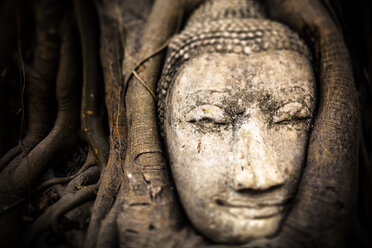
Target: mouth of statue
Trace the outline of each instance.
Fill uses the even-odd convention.
[[[256,201],[254,202],[241,199],[229,199],[217,198],[213,201],[217,206],[223,209],[223,211],[229,212],[232,215],[240,218],[243,217],[253,219],[266,219],[274,217],[281,214],[286,210],[291,198],[287,198],[278,200],[276,199],[261,201]]]

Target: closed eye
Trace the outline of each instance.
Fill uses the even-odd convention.
[[[312,115],[310,110],[308,107],[301,103],[296,102],[292,102],[285,105],[277,110],[274,115],[273,119],[273,123],[276,124],[285,124],[292,121],[297,120],[308,120],[312,118]]]
[[[187,114],[185,118],[187,122],[195,123],[198,122],[209,122],[219,124],[225,124],[230,123],[231,119],[229,115],[221,108],[217,106],[213,105],[202,105],[193,109]]]

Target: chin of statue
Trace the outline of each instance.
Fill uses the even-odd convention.
[[[204,218],[198,218],[195,224],[198,228],[200,232],[211,240],[218,243],[224,243],[239,244],[248,243],[254,240],[275,235],[278,231],[281,223],[284,217],[284,213],[285,207],[282,205],[259,207],[235,206],[229,206],[217,205],[215,209],[207,213],[208,219],[213,221],[206,225],[198,222]]]

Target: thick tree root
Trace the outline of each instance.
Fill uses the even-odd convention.
[[[120,175],[122,175],[119,167],[120,163],[115,159],[110,158],[107,166],[103,172],[100,181],[100,185],[96,199],[93,208],[92,212],[91,219],[88,229],[86,239],[84,246],[86,248],[96,247],[96,242],[101,225],[102,222],[112,207],[118,192],[120,185]]]
[[[128,82],[125,98],[128,132],[128,146],[124,166],[124,181],[122,186],[125,200],[122,208],[118,215],[117,223],[120,234],[120,247],[146,247],[150,244],[156,245],[182,226],[182,216],[172,188],[163,152],[157,125],[156,111],[154,111],[156,102],[148,90],[155,91],[156,84],[160,74],[162,60],[165,52],[159,52],[150,59],[145,61],[136,73],[148,87],[144,87],[136,77],[132,77]],[[179,26],[177,21],[183,14],[183,6],[182,1],[161,0],[155,1],[141,37],[141,49],[136,57],[142,59],[158,50],[176,31]],[[125,70],[133,67],[129,66],[123,69],[126,74],[131,73]],[[129,57],[123,65],[130,65]]]
[[[5,189],[10,186],[10,190],[22,190],[33,184],[40,175],[50,163],[55,158],[62,153],[73,147],[76,142],[76,135],[70,135],[78,129],[79,118],[77,116],[79,109],[79,95],[78,72],[78,67],[73,64],[80,60],[76,57],[77,51],[76,43],[74,40],[74,33],[71,24],[66,24],[65,33],[63,36],[63,44],[61,48],[61,58],[56,90],[57,94],[57,101],[59,110],[56,122],[53,128],[47,137],[43,140],[18,164],[13,163],[3,170],[2,176],[9,177],[13,180],[12,184],[1,188]]]
[[[94,185],[74,192],[66,195],[53,205],[43,214],[35,221],[30,232],[26,243],[29,244],[39,235],[46,230],[56,224],[52,224],[58,222],[59,217],[68,211],[77,206],[89,200],[94,199],[96,191],[97,191],[98,185]]]
[[[8,151],[4,156],[0,158],[0,173],[8,164],[11,161],[23,151],[21,150],[23,150],[21,145],[17,145],[17,146]]]
[[[0,211],[0,216],[23,203],[24,201],[33,197],[39,193],[50,187],[54,185],[60,184],[64,184],[78,177],[82,177],[83,179],[80,178],[78,182],[74,182],[76,188],[82,185],[85,185],[86,177],[83,173],[87,171],[88,169],[96,164],[96,158],[91,150],[90,150],[86,159],[84,163],[78,171],[74,174],[70,176],[66,177],[55,178],[55,177],[45,181],[30,192],[29,192],[27,196],[20,199],[7,206],[4,206]],[[90,172],[87,174],[96,174],[95,177],[91,178],[93,176],[88,176],[90,178],[89,181],[96,181],[99,179],[93,179],[99,175],[98,171],[95,169],[93,171],[94,173]],[[69,187],[73,189],[73,186]],[[74,192],[71,189],[70,192]]]
[[[59,54],[58,49],[59,43],[57,38],[59,27],[55,21],[58,17],[60,9],[54,10],[47,9],[49,3],[55,8],[60,6],[51,1],[42,1],[41,5],[35,7],[37,24],[36,33],[40,40],[36,48],[34,63],[38,70],[38,74],[34,74],[30,79],[28,104],[32,105],[29,109],[28,134],[22,142],[24,150],[11,160],[1,172],[0,177],[0,186],[2,193],[0,200],[0,207],[8,206],[12,203],[19,201],[26,191],[31,191],[31,187],[39,178],[46,168],[52,164],[53,160],[69,152],[74,148],[77,141],[79,126],[79,113],[80,109],[79,96],[79,71],[76,41],[71,19],[66,18],[62,33],[62,45]],[[53,91],[54,86],[49,84],[54,81],[54,59],[58,58],[61,53],[59,71],[55,90],[58,107],[58,115],[53,129],[49,132],[50,126],[50,106],[52,105]],[[14,225],[19,222],[15,219],[15,213],[10,212],[5,216],[1,216],[0,225],[6,225],[10,222]],[[10,232],[16,232],[16,226],[6,229]],[[51,17],[53,21],[46,20]],[[50,133],[44,138],[46,132]]]
[[[101,74],[101,70],[98,51],[99,51],[99,40],[98,33],[94,27],[98,26],[96,12],[92,3],[88,0],[76,0],[74,3],[75,14],[78,25],[80,36],[82,52],[83,68],[83,79],[82,98],[81,119],[82,129],[90,146],[93,150],[98,159],[101,170],[105,167],[108,159],[109,147],[108,137],[106,137],[102,120],[104,116],[103,114],[104,108],[102,108],[101,103],[103,99],[103,78]]]
[[[58,66],[59,48],[60,45],[58,32],[61,20],[59,1],[37,0],[34,4],[35,30],[36,43],[32,69],[28,70],[28,77],[26,85],[26,89],[27,99],[26,103],[27,109],[27,133],[25,137],[16,148],[12,149],[3,158],[1,162],[0,185],[1,190],[0,207],[5,207],[12,203],[19,200],[19,195],[13,193],[19,188],[14,182],[13,177],[15,170],[31,149],[35,147],[47,134],[50,130],[51,124],[51,114],[53,103],[53,96],[54,84]],[[0,237],[0,246],[5,247],[13,246],[20,239],[16,237],[20,227],[19,222],[14,212],[8,212],[6,216],[4,214],[0,219],[0,226],[2,230]],[[24,187],[27,183],[19,186]]]
[[[66,20],[62,37],[61,55],[56,86],[56,95],[58,107],[58,115],[54,127],[46,138],[37,145],[17,167],[14,174],[15,188],[22,189],[33,184],[47,167],[52,160],[73,148],[77,141],[77,135],[71,135],[78,132],[79,120],[78,115],[80,106],[79,101],[79,78],[78,63],[79,59],[78,55],[78,47],[76,43],[76,35],[71,20]]]
[[[51,121],[50,114],[52,110],[54,84],[58,66],[59,48],[60,45],[58,32],[61,20],[60,5],[57,1],[38,0],[34,2],[34,7],[36,31],[36,44],[32,68],[28,68],[27,73],[28,77],[26,90],[27,94],[27,107],[28,127],[26,137],[22,139],[19,145],[9,151],[0,162],[0,170],[7,166],[15,166],[49,133],[51,126]],[[14,157],[16,151],[18,157]],[[21,148],[22,152],[19,151]]]
[[[91,150],[89,150],[88,155],[84,163],[80,169],[74,174],[70,176],[66,177],[56,178],[52,178],[44,182],[35,189],[36,192],[40,192],[49,187],[55,184],[63,184],[68,182],[79,176],[91,167],[97,163],[96,160],[96,159]]]
[[[117,20],[115,14],[110,9],[117,5],[116,1],[103,1],[102,6],[99,10],[101,22],[101,37],[105,37],[114,42],[115,46],[107,46],[107,39],[101,39],[102,46],[101,53],[101,61],[103,69],[105,81],[106,103],[108,114],[108,120],[110,128],[110,152],[107,165],[102,172],[100,182],[100,186],[95,203],[93,207],[92,214],[85,241],[84,248],[90,248],[97,247],[97,238],[101,229],[102,222],[106,217],[112,207],[118,192],[121,183],[123,158],[126,150],[126,139],[127,135],[126,120],[126,116],[122,113],[125,109],[124,102],[124,97],[122,97],[121,84],[122,80],[121,69],[122,60],[121,57],[123,51],[122,42],[122,36],[108,27],[115,26],[115,30],[121,24]]]
[[[88,185],[96,183],[99,179],[99,170],[97,166],[93,166],[86,170],[78,176],[76,177],[68,183],[62,195],[62,197],[67,194],[75,192],[78,189],[85,185]]]
[[[34,7],[36,31],[36,41],[35,54],[33,62],[32,69],[28,69],[27,92],[27,105],[28,127],[26,137],[21,141],[19,145],[9,151],[0,161],[0,171],[6,167],[16,167],[19,163],[47,134],[50,130],[50,126],[51,122],[50,117],[53,95],[54,83],[58,67],[59,47],[60,43],[58,37],[58,32],[61,20],[60,9],[60,5],[55,1],[38,0],[34,2]]]
[[[118,245],[119,235],[117,223],[117,217],[123,203],[125,199],[121,196],[124,196],[123,192],[123,188],[120,188],[118,193],[118,197],[116,198],[115,202],[107,216],[102,222],[98,235],[96,247],[105,247],[105,245],[108,247],[117,247]]]

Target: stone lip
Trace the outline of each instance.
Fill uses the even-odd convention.
[[[246,199],[246,197],[236,197],[232,198],[225,195],[221,195],[214,197],[212,201],[219,207],[235,209],[242,209],[234,211],[242,211],[244,212],[242,216],[247,217],[253,219],[260,219],[269,218],[277,215],[283,213],[290,204],[292,197],[269,199],[258,200]]]

